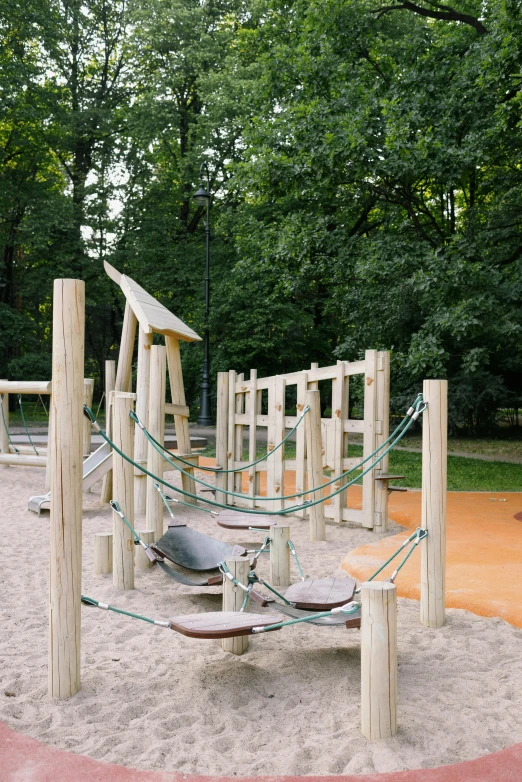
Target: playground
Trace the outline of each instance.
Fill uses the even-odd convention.
[[[107,265],[106,272],[127,296],[126,321],[117,364],[107,362],[105,430],[92,410],[92,383],[83,377],[82,282],[56,280],[53,377],[46,385],[1,382],[4,431],[0,493],[4,597],[2,642],[3,696],[0,717],[13,729],[54,749],[137,769],[205,776],[366,775],[456,765],[504,751],[522,741],[521,591],[522,551],[519,515],[522,493],[446,493],[446,381],[429,380],[390,434],[389,417],[389,354],[367,351],[364,360],[268,378],[231,372],[218,375],[216,460],[192,453],[177,340],[200,338],[131,280]],[[51,425],[47,448],[34,455],[14,445],[9,433],[7,394],[48,393]],[[388,454],[422,415],[422,491],[405,491],[387,468]],[[350,419],[348,409],[349,382],[357,374],[364,380],[364,418]],[[320,417],[318,380],[332,382],[332,416]],[[174,415],[178,445],[176,452],[163,446],[166,411]],[[363,456],[348,457],[350,431],[363,434]],[[296,386],[296,416],[285,414],[285,392]],[[256,430],[267,428],[266,454],[256,456]],[[136,392],[130,378],[137,330],[138,339]],[[296,448],[289,459],[283,445],[295,432]],[[92,431],[100,435],[103,443],[91,451]],[[165,346],[152,343],[154,332],[165,339]],[[172,402],[166,401],[167,364]],[[19,756],[13,768],[25,768]]]

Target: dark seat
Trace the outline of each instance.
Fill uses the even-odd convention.
[[[151,548],[160,555],[168,559],[177,565],[195,571],[206,571],[215,569],[220,562],[231,557],[246,555],[246,550],[239,546],[234,546],[215,539],[186,526],[171,526],[167,531]]]

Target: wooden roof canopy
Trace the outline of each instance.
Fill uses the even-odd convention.
[[[108,262],[104,261],[104,268],[109,277],[120,287],[136,317],[140,326],[145,333],[157,333],[177,338],[188,342],[201,341],[201,337],[157,300],[147,292],[131,278],[119,272]]]

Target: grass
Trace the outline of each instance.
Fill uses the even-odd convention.
[[[522,465],[503,462],[484,461],[466,457],[448,456],[448,491],[484,491],[497,492],[522,491]],[[389,464],[389,474],[396,474],[405,475],[405,479],[395,483],[410,488],[421,488],[421,475],[422,463],[421,454],[404,451],[394,451],[390,453]],[[295,443],[289,442],[285,447],[285,456],[289,459],[295,458]],[[362,456],[362,446],[350,445],[348,456],[353,457]],[[215,457],[215,448],[209,446],[199,453],[206,456]],[[265,453],[262,443],[258,443],[256,459]],[[244,453],[242,458],[248,461],[248,454]]]

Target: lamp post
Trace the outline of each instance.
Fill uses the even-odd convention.
[[[210,254],[209,250],[210,238],[210,179],[207,163],[203,162],[200,167],[200,185],[194,196],[196,203],[202,207],[206,207],[206,220],[205,224],[206,242],[205,292],[205,317],[204,340],[204,356],[201,387],[200,413],[198,419],[198,425],[212,425],[213,421],[211,416],[210,389],[209,348],[209,320],[210,298]],[[207,188],[205,189],[203,177],[205,171],[207,182]]]

